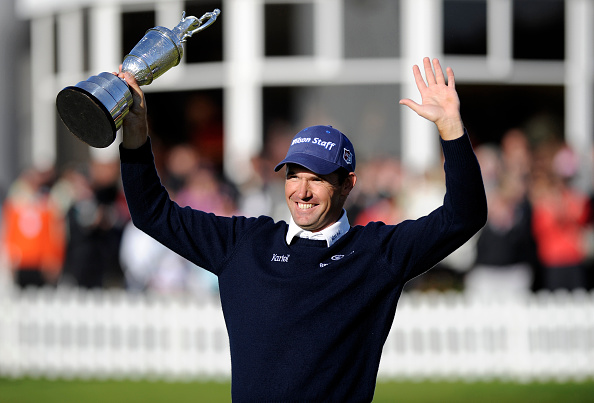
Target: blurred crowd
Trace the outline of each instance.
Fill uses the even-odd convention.
[[[593,195],[579,190],[574,181],[580,169],[577,153],[556,137],[535,140],[518,128],[504,133],[498,144],[474,144],[482,171],[489,205],[488,222],[481,232],[432,270],[409,283],[406,290],[463,290],[474,295],[500,295],[542,290],[574,289],[592,289],[594,285]],[[10,268],[15,283],[20,287],[49,285],[91,288],[120,288],[139,292],[217,294],[217,279],[148,237],[131,224],[121,185],[118,161],[92,161],[82,166],[69,166],[62,169],[26,169],[11,186],[2,202],[1,228],[2,266]],[[252,159],[251,180],[237,187],[221,175],[222,127],[212,127],[192,137],[196,140],[166,145],[154,137],[153,146],[157,167],[163,184],[178,204],[225,216],[240,215],[268,215],[277,220],[289,220],[285,202],[283,172],[274,173],[274,164],[283,158],[293,133],[287,124],[271,125],[262,153]],[[383,157],[359,162],[357,172],[359,179],[345,206],[352,225],[363,225],[371,221],[395,223],[427,214],[442,203],[445,190],[442,164],[422,174],[410,172],[395,158]]]

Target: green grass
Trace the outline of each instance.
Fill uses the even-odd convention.
[[[38,379],[0,379],[0,403],[69,403],[73,402],[96,403],[133,403],[172,402],[176,403],[195,402],[230,402],[230,383],[204,382],[175,383],[142,381],[54,381]],[[457,403],[474,402],[484,403],[495,402],[535,402],[539,403],[556,402],[594,402],[594,380],[589,382],[560,384],[554,383],[532,383],[528,384],[504,383],[418,382],[380,382],[377,386],[374,402],[403,402],[407,403],[426,402],[453,402]]]
[[[577,403],[594,401],[594,382],[560,384],[556,383],[533,383],[527,384],[495,382],[491,383],[481,382],[473,383],[451,382],[423,382],[419,383],[403,382],[378,383],[377,385],[374,402],[393,402],[416,403],[426,402],[481,403],[522,403],[526,402],[535,403]]]

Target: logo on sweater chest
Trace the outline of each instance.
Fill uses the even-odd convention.
[[[290,255],[281,255],[273,254],[272,257],[271,261],[278,262],[288,262],[289,260]]]
[[[330,258],[331,261],[323,262],[319,264],[319,267],[322,268],[327,266],[331,264],[333,260],[335,262],[341,260],[346,257],[348,257],[354,254],[355,252],[356,251],[352,251],[346,255],[341,254],[335,255]]]

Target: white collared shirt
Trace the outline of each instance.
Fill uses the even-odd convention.
[[[332,245],[341,237],[348,232],[350,228],[350,224],[345,210],[343,208],[343,213],[338,221],[321,231],[315,232],[308,231],[301,228],[295,223],[292,217],[290,218],[288,232],[287,230],[286,241],[290,246],[291,241],[296,237],[317,240],[323,240],[327,242],[328,248]]]

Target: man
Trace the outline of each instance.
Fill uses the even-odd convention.
[[[447,190],[443,205],[426,217],[392,226],[377,222],[351,228],[342,205],[356,183],[354,150],[349,140],[339,131],[328,126],[316,126],[305,129],[296,135],[285,158],[275,169],[286,166],[285,196],[292,218],[290,223],[274,222],[271,218],[221,217],[178,206],[170,200],[157,175],[147,134],[145,99],[131,75],[119,74],[129,83],[134,95],[134,106],[125,121],[121,154],[123,183],[133,222],[141,229],[181,255],[218,276],[221,302],[230,341],[232,372],[232,396],[235,401],[302,401],[367,402],[372,400],[382,348],[393,321],[397,302],[406,281],[426,271],[465,242],[483,226],[486,220],[486,200],[479,167],[462,124],[452,69],[447,70],[448,84],[438,61],[424,58],[425,82],[417,65],[412,70],[422,98],[422,104],[406,99],[399,102],[437,124],[444,153]]]

